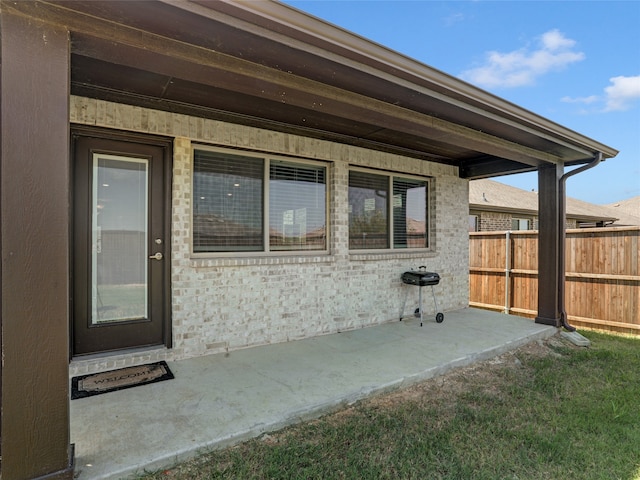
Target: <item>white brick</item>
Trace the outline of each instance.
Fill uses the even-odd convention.
[[[467,181],[459,178],[455,167],[340,144],[254,128],[71,96],[71,122],[148,132],[174,137],[174,151],[172,205],[172,316],[174,345],[171,350],[161,349],[150,354],[115,355],[108,360],[115,366],[130,361],[177,359],[336,332],[397,320],[408,287],[407,313],[417,303],[417,289],[403,285],[399,276],[404,270],[422,265],[441,274],[442,280],[435,290],[441,311],[468,306],[468,188]],[[330,162],[330,254],[311,256],[227,257],[191,258],[191,150],[193,142],[264,150],[268,153],[294,155]],[[431,197],[432,206],[431,231],[432,251],[419,253],[405,252],[350,255],[348,247],[348,178],[349,164],[395,172],[433,177]],[[72,361],[71,371],[90,371],[107,366],[99,360]],[[430,291],[424,309],[430,313]]]

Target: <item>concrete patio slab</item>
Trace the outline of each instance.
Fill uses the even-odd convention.
[[[287,343],[259,347],[168,363],[176,378],[172,380],[71,401],[71,433],[76,452],[76,473],[79,480],[115,479],[172,465],[208,449],[225,447],[303,420],[314,418],[372,395],[404,387],[455,368],[496,356],[524,344],[555,335],[557,328],[537,324],[524,318],[475,309],[465,309],[446,313],[444,323],[439,324],[426,320],[422,328],[415,319]]]

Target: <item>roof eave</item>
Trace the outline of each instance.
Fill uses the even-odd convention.
[[[144,96],[144,92],[115,83],[119,89],[109,89],[110,85],[71,83],[82,86],[89,94],[125,99],[135,104],[142,99],[148,103],[155,99],[158,108],[173,108],[181,112],[186,108],[205,107],[199,111],[216,116],[221,112],[242,122],[260,122],[293,131],[305,131],[320,138],[335,138],[354,145],[399,152],[456,166],[462,178],[479,178],[533,170],[545,165],[558,164],[569,165],[586,163],[600,152],[606,159],[615,156],[617,151],[422,63],[281,3],[273,1],[251,2],[194,0],[190,1],[159,0],[164,12],[172,17],[160,20],[149,15],[149,4],[145,2],[10,2],[1,0],[7,11],[14,11],[68,27],[72,34],[75,57],[85,55],[103,62],[106,67],[139,68],[141,73],[150,72],[170,86],[172,78],[196,82],[202,97],[213,98],[208,89],[220,88],[220,80],[226,75],[225,91],[237,95],[235,105],[251,104],[251,99],[259,100],[266,116],[248,118],[246,109],[225,110],[217,105],[180,103],[186,97]],[[235,43],[225,36],[207,35],[209,24],[235,36]],[[280,85],[289,85],[286,100],[273,97]],[[282,66],[290,60],[283,53],[293,56],[297,70],[292,72]],[[341,72],[335,78],[326,75],[325,67],[334,67]],[[180,75],[186,71],[177,64],[187,65],[198,79]],[[256,74],[267,87],[262,89],[249,79]],[[92,70],[92,78],[100,78],[105,66]],[[197,25],[203,29],[179,29],[176,25]],[[318,121],[314,127],[303,117],[308,114]],[[393,95],[385,95],[388,87],[395,89]],[[207,69],[224,75],[203,74]],[[421,107],[413,101],[414,95],[422,101]],[[241,78],[245,83],[233,82],[233,78]],[[402,98],[404,103],[396,104],[395,98]]]
[[[602,153],[604,158],[613,158],[620,152],[615,149],[539,115],[457,78],[382,45],[372,41],[326,21],[278,1],[266,2],[237,2],[233,0],[219,0],[225,3],[263,17],[312,36],[325,43],[328,49],[350,50],[356,56],[372,60],[386,71],[404,72],[412,76],[449,92],[446,98],[450,103],[460,104],[460,99],[465,99],[467,106],[478,103],[485,107],[484,113],[492,111],[501,112],[505,117],[518,119],[521,124],[542,134],[548,134],[560,141],[575,145],[576,150],[584,154],[584,159],[572,161],[573,165],[589,162],[597,153]]]

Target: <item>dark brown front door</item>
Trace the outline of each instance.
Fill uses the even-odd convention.
[[[161,142],[141,143],[140,139],[109,135],[77,133],[73,134],[74,178],[73,212],[74,218],[72,356],[147,346],[167,344],[168,332],[168,305],[169,243],[166,214],[167,207],[170,146]]]

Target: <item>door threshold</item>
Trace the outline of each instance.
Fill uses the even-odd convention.
[[[102,372],[120,368],[139,365],[156,362],[164,360],[169,361],[173,360],[173,350],[161,345],[106,352],[80,356],[72,358],[69,364],[69,378],[79,375]]]

